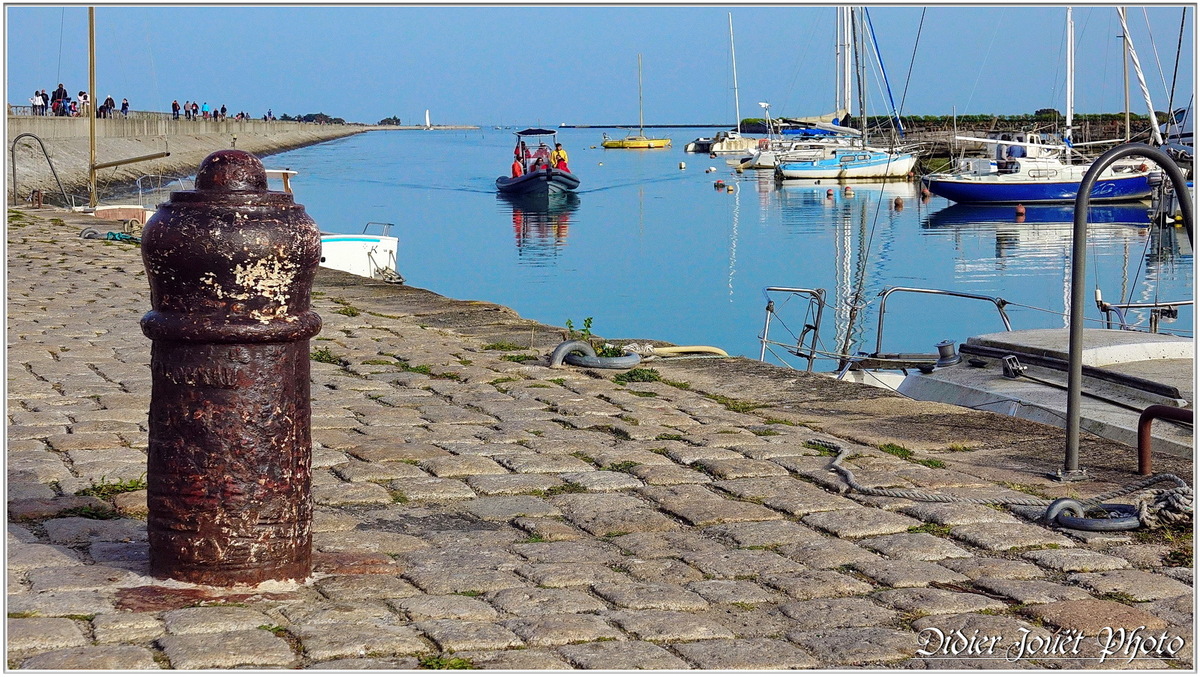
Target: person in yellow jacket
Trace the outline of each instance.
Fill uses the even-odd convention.
[[[563,148],[561,143],[555,143],[555,149],[551,155],[551,164],[557,169],[568,172],[570,171],[567,166],[568,158],[567,152]]]

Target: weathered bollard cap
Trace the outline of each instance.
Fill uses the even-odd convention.
[[[232,149],[213,152],[201,164],[196,174],[195,186],[198,191],[266,191],[268,186],[265,168],[257,157],[245,151]]]

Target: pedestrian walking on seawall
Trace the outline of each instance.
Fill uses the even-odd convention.
[[[171,107],[172,111],[172,115],[173,119],[177,120],[179,119],[180,105],[177,99],[172,101]]]
[[[121,112],[123,117],[128,117],[129,109],[129,103],[127,98],[123,98],[121,108]]]

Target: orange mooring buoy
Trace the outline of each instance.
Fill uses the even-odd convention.
[[[1021,204],[1017,204],[1015,211],[1016,216],[1020,216],[1021,217],[1025,216],[1026,212],[1026,208]]]
[[[895,197],[893,205],[895,210],[899,211],[903,210],[904,206],[904,200],[900,197]]]

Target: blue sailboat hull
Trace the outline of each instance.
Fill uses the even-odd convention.
[[[979,204],[989,204],[1074,203],[1079,190],[1080,181],[981,181],[927,176],[922,179],[930,192],[958,203]],[[1140,174],[1136,176],[1104,178],[1097,181],[1091,193],[1091,201],[1134,201],[1149,198],[1151,191],[1147,176]]]

